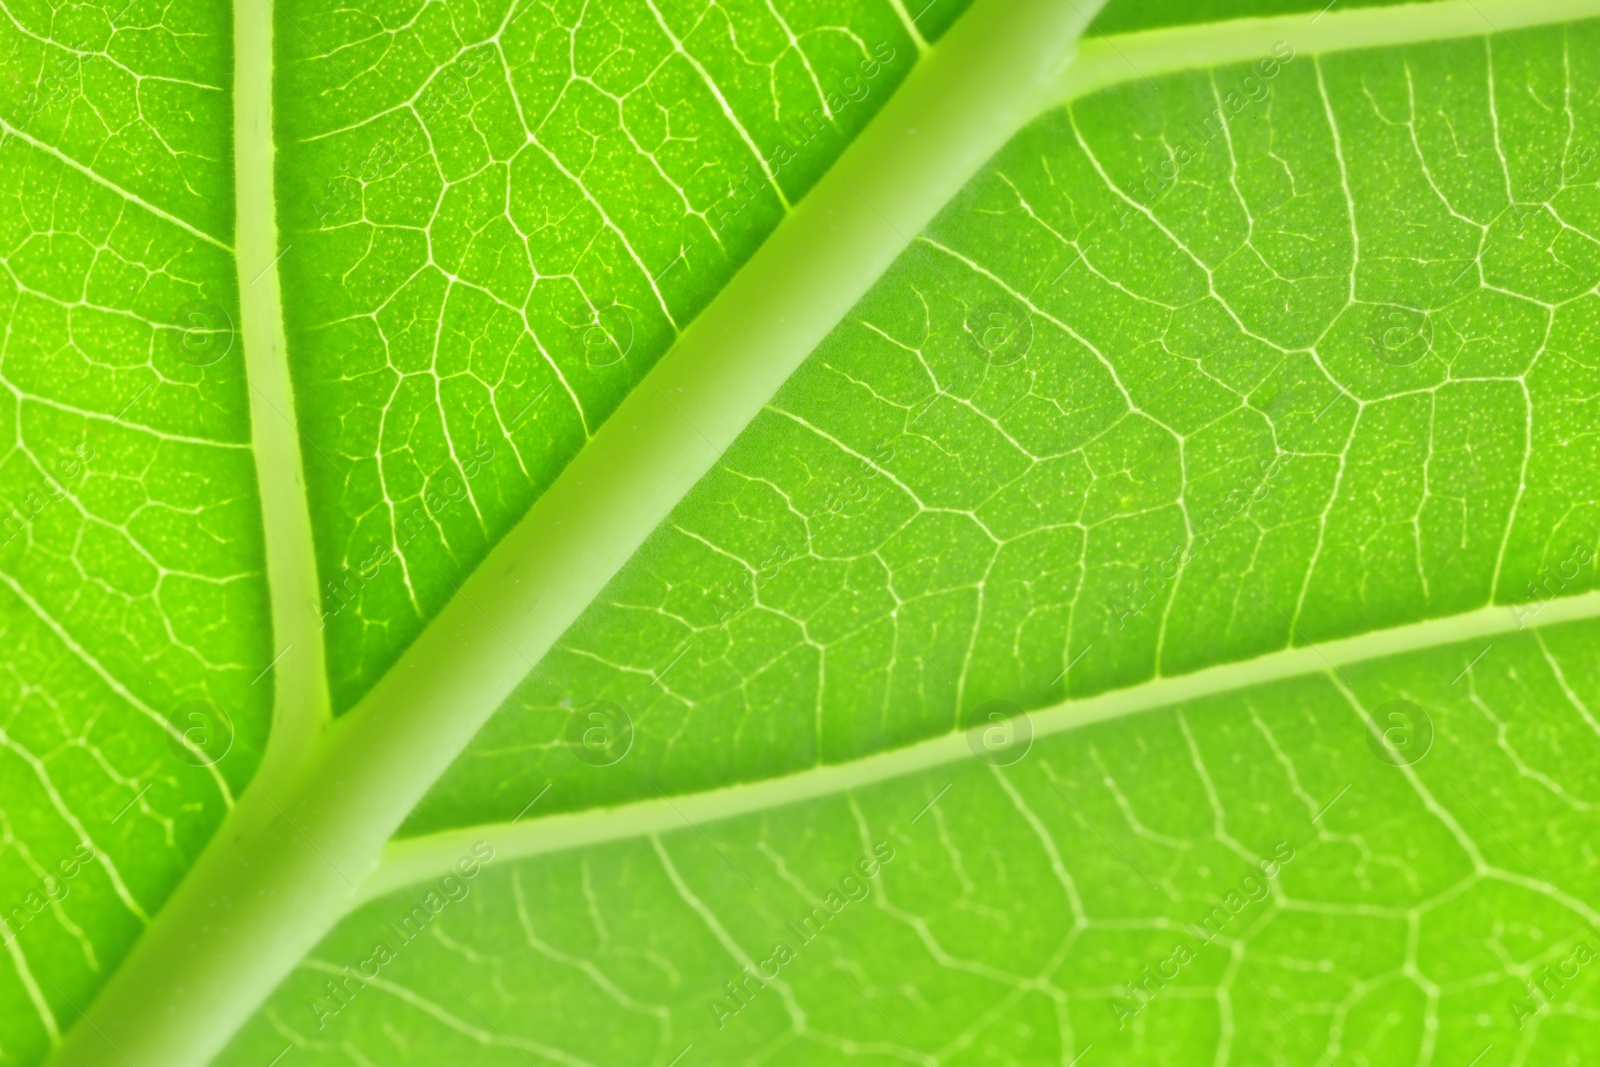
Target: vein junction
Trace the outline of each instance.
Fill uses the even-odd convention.
[[[960,730],[990,700],[1033,709],[1344,637],[1592,588],[1600,509],[1569,459],[1588,435],[1579,412],[1593,394],[1585,349],[1600,269],[1585,203],[1600,172],[1582,132],[1588,108],[1577,71],[1595,26],[1586,23],[1400,50],[1319,57],[1268,53],[1255,63],[1123,86],[1048,113],[1015,140],[831,336],[527,681],[410,819],[407,837],[510,818],[548,784],[548,812],[731,786],[750,763],[776,775],[847,762]],[[562,732],[575,709],[599,698],[627,711],[634,728],[631,754],[597,786],[571,758]],[[721,770],[683,758],[710,745],[730,754]]]

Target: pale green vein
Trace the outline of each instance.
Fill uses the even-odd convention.
[[[265,530],[266,565],[272,611],[274,712],[268,747],[256,779],[257,786],[275,793],[283,778],[299,765],[331,718],[320,611],[321,600],[295,405],[283,329],[279,263],[293,249],[279,249],[275,212],[261,206],[275,204],[272,96],[271,3],[267,0],[238,0],[235,5],[236,39],[251,46],[237,48],[234,95],[237,255],[243,349],[251,391],[252,441]]]
[[[930,46],[906,8],[903,0],[890,0],[890,5],[901,22],[907,33],[921,53],[927,52]]]
[[[647,800],[610,808],[585,810],[521,822],[466,827],[394,842],[386,849],[383,863],[361,887],[363,901],[448,873],[475,841],[490,840],[501,858],[520,858],[671,830],[689,824],[700,825],[820,797],[836,795],[871,784],[970,758],[974,750],[967,732],[955,732],[846,763],[819,766],[783,777],[731,786],[692,795]],[[1600,617],[1600,592],[1593,592],[1536,606],[1495,606],[1324,643],[1295,647],[1178,676],[1156,678],[1142,684],[1066,702],[1028,714],[1036,738],[1179,703],[1290,678],[1333,671],[1345,665],[1529,629]]]
[[[1062,72],[1051,95],[1054,103],[1065,103],[1112,85],[1178,72],[1255,61],[1271,56],[1275,45],[1286,43],[1298,54],[1318,54],[1487,35],[1600,15],[1600,0],[1438,0],[1424,3],[1328,11],[1313,19],[1314,12],[1174,27],[1089,39],[1082,43],[1071,65]]]
[[[26,956],[22,950],[20,939],[8,934],[5,939],[6,950],[29,1000],[39,1017],[47,1035],[52,1044],[59,1042],[61,1034],[58,1022],[32,971]]]

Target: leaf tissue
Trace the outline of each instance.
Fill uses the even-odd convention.
[[[0,1067],[999,1065],[1226,1067],[1575,1067],[1592,1061],[1600,984],[1600,73],[1600,4],[1592,0],[462,0],[92,0],[58,5],[0,0],[0,372],[9,445],[0,459]]]

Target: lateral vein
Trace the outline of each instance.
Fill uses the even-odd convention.
[[[390,843],[382,863],[360,887],[362,902],[446,873],[474,840],[491,840],[499,857],[515,859],[683,828],[686,819],[697,826],[848,791],[972,757],[966,732],[953,732],[846,763],[819,766],[781,777],[682,795],[520,821],[464,827]],[[1289,648],[1176,676],[1158,677],[1144,683],[1062,703],[1028,713],[1035,738],[1078,729],[1091,724],[1276,681],[1328,673],[1339,667],[1509,633],[1600,617],[1600,590],[1539,605],[1493,606],[1347,638]]]
[[[1168,74],[1256,60],[1268,55],[1276,43],[1288,42],[1298,54],[1310,55],[1462,38],[1503,35],[1507,31],[1600,16],[1600,0],[1436,0],[1429,2],[1331,11],[1314,20],[1302,13],[1171,27],[1084,39],[1073,62],[1059,76],[1048,99],[1055,107],[1117,84]]]

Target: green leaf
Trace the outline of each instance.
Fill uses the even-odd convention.
[[[343,6],[240,0],[233,15],[136,3],[118,11],[8,16],[3,353],[18,441],[0,479],[17,534],[0,547],[13,710],[0,727],[6,941],[0,1064],[495,1063],[1581,1064],[1600,946],[1594,771],[1600,753],[1596,318],[1600,272],[1600,12],[1583,0],[1059,5],[1056,0],[880,1]]]

